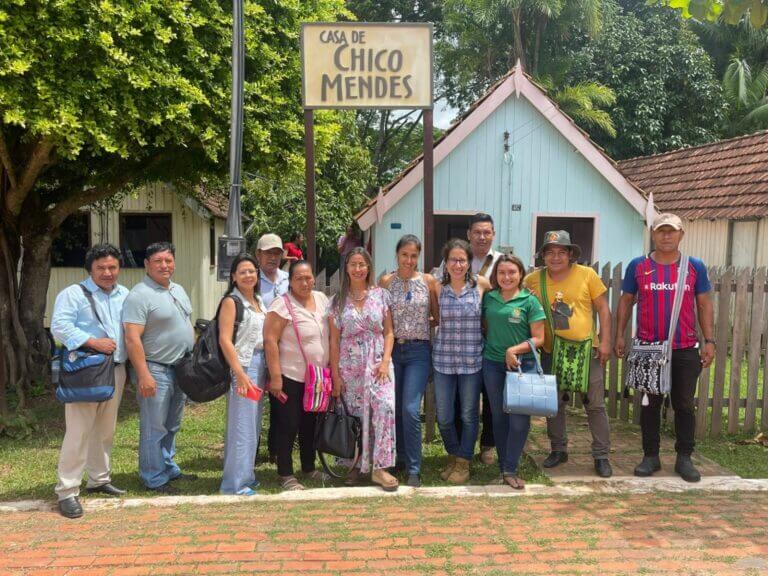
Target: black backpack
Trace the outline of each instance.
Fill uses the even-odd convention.
[[[176,381],[183,392],[194,402],[201,403],[212,401],[228,392],[231,381],[231,373],[230,368],[220,348],[219,341],[218,317],[221,306],[220,302],[214,319],[208,322],[196,342],[192,351],[187,353],[175,366]],[[233,342],[236,338],[237,333],[244,316],[244,306],[239,297],[230,294],[226,297],[232,298],[236,307],[236,315],[233,334]]]

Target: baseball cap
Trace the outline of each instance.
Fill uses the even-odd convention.
[[[681,219],[677,215],[670,213],[662,213],[657,216],[653,221],[652,228],[654,231],[663,226],[669,226],[677,230],[683,230],[683,224]]]
[[[272,233],[268,233],[261,236],[258,241],[257,246],[257,250],[267,251],[273,249],[278,248],[282,250],[283,246],[281,239],[278,235]]]

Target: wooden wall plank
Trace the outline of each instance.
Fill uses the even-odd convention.
[[[761,267],[754,272],[753,289],[751,293],[752,311],[748,344],[748,383],[744,424],[745,431],[753,431],[756,427],[756,412],[758,396],[758,381],[761,352],[761,337],[764,325],[763,319],[765,299],[766,267]]]
[[[737,274],[736,295],[734,314],[731,359],[730,380],[728,413],[728,434],[736,434],[739,429],[739,407],[742,359],[744,352],[746,330],[747,298],[748,300],[747,288],[750,278],[750,269],[743,269]]]
[[[720,286],[717,301],[716,339],[717,343],[715,362],[715,377],[712,394],[713,399],[710,432],[710,437],[719,437],[722,426],[722,414],[726,366],[729,348],[730,330],[731,291],[734,275],[734,269],[729,267],[721,276]]]

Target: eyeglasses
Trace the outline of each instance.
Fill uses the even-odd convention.
[[[467,261],[469,260],[465,259],[449,258],[447,263],[454,265],[465,265],[469,262]]]
[[[348,263],[348,268],[355,269],[353,270],[358,270],[367,269],[368,265],[364,263],[350,263],[349,265]]]

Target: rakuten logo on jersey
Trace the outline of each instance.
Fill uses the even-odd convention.
[[[654,282],[650,282],[645,288],[654,291],[674,291],[677,287],[677,283],[668,283],[660,282],[658,283]],[[685,291],[690,291],[691,287],[688,283],[685,286]]]

